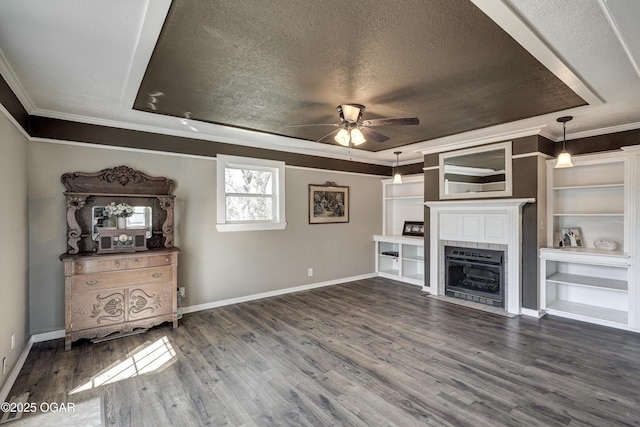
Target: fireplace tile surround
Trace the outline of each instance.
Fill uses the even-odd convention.
[[[522,314],[521,293],[521,267],[520,262],[522,250],[522,207],[527,203],[533,203],[536,199],[494,199],[478,200],[467,200],[437,201],[424,203],[430,208],[430,277],[423,289],[433,295],[444,296],[444,246],[451,246],[505,251],[505,312],[512,314]]]

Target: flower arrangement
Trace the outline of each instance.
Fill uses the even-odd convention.
[[[111,202],[110,204],[106,205],[104,209],[104,213],[105,217],[129,217],[133,215],[134,211],[130,205],[126,203],[119,203]]]

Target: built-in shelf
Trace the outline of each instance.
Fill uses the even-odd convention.
[[[399,196],[395,197],[393,196],[392,196],[385,197],[385,200],[405,200],[412,201],[423,202],[423,196]]]
[[[604,325],[623,327],[628,327],[630,306],[629,299],[629,256],[623,253],[605,253],[599,250],[584,248],[580,250],[542,248],[540,252],[541,294],[541,308],[546,313]]]
[[[402,235],[405,221],[418,222],[424,221],[424,175],[403,176],[403,184],[394,184],[391,178],[382,180],[382,204],[383,214],[382,235],[372,236],[375,243],[375,263],[376,273],[380,276],[389,278],[420,286],[424,286],[424,237]],[[383,252],[394,252],[398,255],[388,255]]]
[[[605,213],[585,212],[579,213],[554,213],[553,216],[556,217],[608,217],[621,217],[625,214],[621,212],[619,213]]]
[[[580,275],[576,274],[562,273],[555,273],[547,276],[547,282],[552,282],[578,286],[592,287],[594,288],[626,292],[628,289],[628,283],[626,280],[610,279],[606,279],[598,277]]]
[[[573,229],[580,234],[581,247],[540,249],[540,299],[542,312],[614,327],[629,328],[632,316],[633,278],[629,272],[631,258],[625,251],[625,237],[629,235],[628,156],[621,152],[573,157],[573,168],[555,169],[555,160],[547,161],[548,244],[556,246],[560,245],[562,229]],[[594,247],[596,240],[609,240],[617,245],[619,251],[605,251]]]
[[[606,184],[584,185],[575,185],[569,186],[553,187],[553,190],[575,190],[586,189],[584,190],[603,188],[609,188],[624,187],[624,183],[615,183],[611,184]]]
[[[610,322],[622,326],[626,326],[628,322],[628,315],[627,311],[605,308],[594,305],[586,304],[563,300],[554,300],[546,309],[547,314],[558,315],[584,321],[592,322],[606,324]]]
[[[382,180],[382,208],[383,212],[382,235],[387,236],[401,236],[402,234],[405,221],[424,221],[424,175],[419,175],[403,176],[403,184],[393,184],[393,179],[386,179]]]
[[[424,240],[420,237],[398,236],[387,236],[375,235],[373,238],[375,243],[376,271],[380,276],[402,281],[420,286],[424,286]],[[385,254],[384,252],[395,252],[398,256]]]

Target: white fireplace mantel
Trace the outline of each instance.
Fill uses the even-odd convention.
[[[434,295],[440,295],[444,293],[444,285],[440,271],[444,264],[440,247],[442,241],[453,241],[472,245],[476,244],[501,245],[506,245],[507,249],[507,282],[505,308],[508,313],[521,314],[521,282],[520,277],[521,267],[520,263],[521,255],[522,206],[528,203],[535,203],[535,198],[525,198],[507,199],[502,199],[434,201],[425,203],[430,209],[430,279],[423,289]]]

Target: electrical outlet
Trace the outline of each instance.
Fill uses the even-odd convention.
[[[185,287],[179,287],[178,290],[181,298],[185,298],[186,294],[186,290]]]
[[[3,357],[2,362],[2,374],[3,376],[6,375],[7,365],[6,357]]]
[[[11,338],[11,349],[14,349],[15,347],[15,333],[12,333]]]
[[[308,268],[308,277],[312,277],[313,275],[313,268]]]

